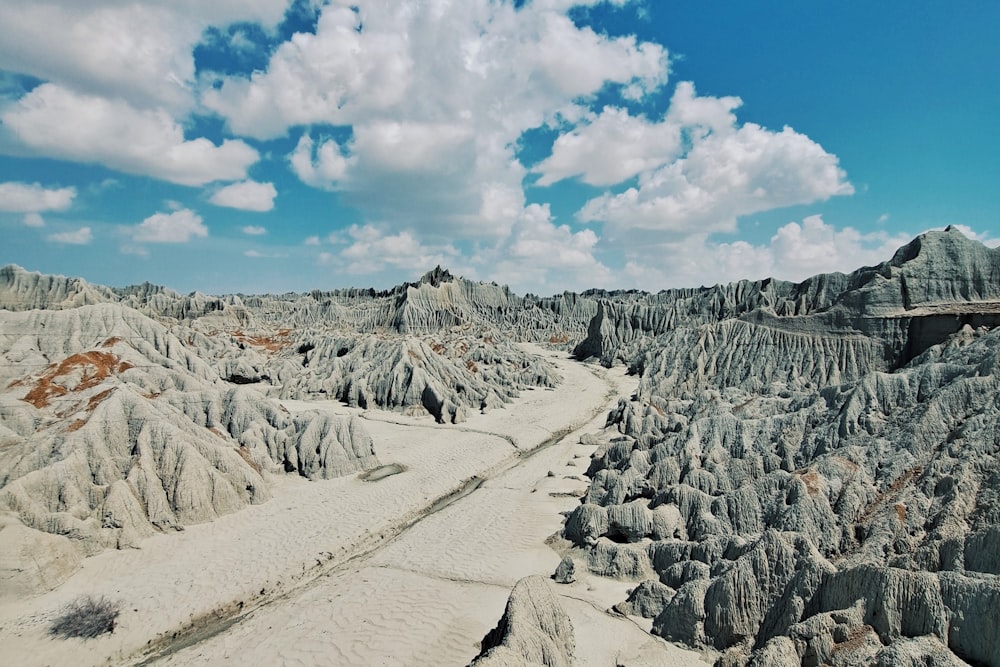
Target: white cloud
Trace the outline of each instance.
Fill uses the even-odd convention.
[[[46,211],[61,211],[70,207],[77,193],[76,189],[72,187],[49,189],[38,183],[29,184],[20,182],[5,182],[0,184],[0,211],[23,213],[38,213]]]
[[[667,51],[657,44],[637,42],[633,37],[612,38],[578,26],[566,15],[567,3],[528,3],[517,10],[512,3],[476,0],[406,3],[373,0],[349,9],[338,3],[324,6],[315,34],[298,34],[275,50],[266,69],[247,77],[222,77],[217,88],[204,91],[203,103],[222,114],[235,132],[261,138],[281,136],[292,126],[329,125],[352,128],[352,138],[343,144],[314,137],[316,130],[308,128],[289,157],[293,171],[308,185],[341,191],[345,202],[366,211],[370,218],[441,236],[496,239],[509,232],[521,210],[515,211],[501,224],[478,217],[488,197],[499,191],[520,193],[524,169],[516,160],[516,142],[526,130],[541,126],[578,101],[617,83],[639,92],[655,90],[667,79]]]
[[[911,237],[905,233],[893,235],[883,232],[863,233],[851,227],[839,229],[825,223],[819,215],[803,218],[802,223],[791,222],[781,227],[771,239],[770,247],[774,260],[774,271],[780,277],[793,280],[801,280],[812,275],[837,271],[848,272],[863,266],[873,265],[889,259],[896,249],[909,241]]]
[[[57,243],[75,245],[85,245],[91,242],[93,237],[91,228],[87,225],[74,231],[70,231],[51,234],[46,237],[48,241]]]
[[[601,88],[606,81],[637,84],[644,89],[656,88],[666,80],[665,54],[659,44],[637,43],[634,36],[610,39],[586,27],[579,28],[563,14],[545,13],[540,18],[544,25],[541,39],[533,45],[538,63],[549,85],[554,86],[570,99],[591,94]]]
[[[258,152],[242,141],[226,140],[219,146],[204,138],[185,140],[183,128],[164,110],[140,110],[119,99],[113,100],[92,95],[80,94],[54,84],[43,84],[5,110],[0,118],[22,143],[40,155],[86,163],[99,163],[114,169],[186,185],[200,185],[219,180],[239,180],[245,178],[247,169],[258,160]]]
[[[594,256],[599,237],[590,228],[573,231],[568,225],[554,225],[548,205],[530,204],[513,227],[510,237],[488,250],[481,251],[473,260],[477,271],[488,273],[490,278],[504,282],[516,290],[542,293],[568,289],[582,290],[591,287],[606,285],[613,280],[612,272]]]
[[[819,215],[805,217],[801,222],[790,222],[779,228],[766,244],[756,245],[743,241],[720,243],[709,241],[705,235],[694,235],[672,241],[631,249],[625,271],[631,284],[650,289],[710,285],[744,279],[761,279],[767,277],[796,281],[821,273],[850,272],[862,266],[873,265],[891,258],[896,249],[909,241],[911,236],[905,233],[891,234],[881,231],[864,233],[850,227],[838,228],[824,222]]]
[[[255,226],[251,225],[249,226],[245,226],[240,229],[245,234],[254,236],[267,234],[266,228],[262,226]]]
[[[396,172],[411,172],[446,171],[473,166],[475,158],[472,145],[474,137],[472,127],[462,124],[401,122],[383,122],[361,123],[355,126],[355,138],[351,146],[352,151],[362,159],[365,167]]]
[[[313,187],[325,189],[333,189],[336,183],[344,178],[350,163],[349,159],[343,155],[343,151],[336,141],[329,139],[322,141],[317,148],[309,134],[303,134],[292,153],[288,157],[293,171],[302,182]]]
[[[310,246],[319,246],[321,242],[318,235],[314,235],[306,238],[303,244]]]
[[[225,25],[237,21],[263,22],[265,28],[274,27],[283,16],[288,0],[176,0],[172,1],[70,0],[0,0],[0,69],[24,73],[47,80],[71,85],[79,91],[124,100],[140,107],[163,107],[175,112],[188,109],[194,104],[195,72],[193,50],[208,25]]]
[[[259,212],[266,212],[272,210],[277,192],[273,184],[269,182],[259,182],[248,180],[226,186],[216,191],[211,197],[209,201],[215,205],[243,210]]]
[[[34,227],[36,228],[45,226],[45,220],[38,212],[31,212],[24,215],[23,220],[23,224],[29,227]]]
[[[132,255],[140,257],[146,257],[150,254],[147,249],[143,247],[129,244],[125,244],[120,247],[120,252],[123,254]]]
[[[253,249],[249,249],[244,251],[243,255],[249,258],[256,259],[267,259],[286,258],[288,255],[284,253],[266,253]]]
[[[679,85],[663,124],[680,126],[691,145],[683,156],[639,173],[638,185],[618,194],[607,193],[587,202],[578,214],[580,220],[607,222],[614,235],[630,229],[652,230],[674,236],[734,230],[740,216],[792,205],[810,203],[853,192],[835,155],[827,153],[819,144],[787,127],[778,133],[750,123],[739,126],[731,112],[740,102],[734,98],[697,98],[690,84]]]
[[[182,209],[171,213],[157,213],[147,218],[141,223],[131,228],[131,235],[134,242],[141,243],[186,243],[195,237],[203,238],[208,236],[208,229],[199,215],[188,209]]]
[[[357,274],[371,274],[388,268],[423,271],[438,265],[446,265],[460,255],[459,251],[451,244],[433,245],[426,245],[420,242],[412,232],[406,230],[392,234],[372,225],[354,225],[347,231],[352,242],[339,253],[338,257],[345,265],[345,272]]]
[[[335,124],[351,124],[368,113],[400,103],[406,98],[409,71],[411,67],[404,13],[416,13],[413,7],[398,5],[394,13],[391,3],[368,3],[362,12],[334,4],[323,9],[315,33],[298,33],[279,47],[272,57],[267,71],[254,73],[249,80],[238,77],[225,78],[220,89],[206,91],[204,97],[206,105],[226,116],[237,133],[262,138],[281,136],[289,126],[328,122]]]
[[[541,174],[538,185],[545,186],[574,176],[591,185],[606,186],[617,184],[645,171],[653,169],[675,158],[681,147],[681,126],[674,123],[652,123],[643,118],[632,117],[625,109],[605,107],[601,114],[594,117],[589,122],[559,136],[553,145],[552,154],[531,170]]]

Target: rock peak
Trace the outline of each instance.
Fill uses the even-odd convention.
[[[452,282],[456,279],[448,270],[438,265],[435,268],[427,272],[420,278],[419,283],[422,284],[428,284],[434,287],[436,287],[445,282]]]

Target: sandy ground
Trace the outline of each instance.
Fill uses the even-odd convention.
[[[524,575],[552,573],[562,556],[545,542],[562,526],[561,512],[572,509],[587,486],[583,475],[593,448],[577,444],[580,433],[600,429],[614,393],[633,390],[623,373],[577,364],[556,353],[534,347],[558,365],[565,380],[557,389],[528,391],[506,409],[475,416],[459,426],[437,425],[428,419],[374,412],[363,413],[381,461],[403,471],[368,483],[357,476],[316,482],[287,477],[275,480],[273,500],[215,521],[147,539],[139,550],[106,552],[91,558],[61,588],[36,598],[0,604],[0,664],[22,665],[170,664],[353,665],[464,665],[477,654],[481,638],[500,618],[511,586]],[[698,655],[672,646],[645,633],[636,619],[624,619],[604,611],[625,597],[629,584],[588,576],[579,562],[577,583],[554,587],[575,625],[578,665],[701,665]],[[105,595],[123,603],[116,633],[93,640],[53,640],[46,635],[48,625],[64,604],[81,594]],[[287,402],[289,410],[320,408],[342,413],[350,410],[338,404]],[[543,444],[549,445],[528,456],[523,453]]]

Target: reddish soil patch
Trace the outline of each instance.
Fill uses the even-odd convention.
[[[809,494],[812,495],[817,495],[820,490],[818,473],[814,471],[810,471],[800,476],[805,485]]]
[[[879,508],[882,507],[897,495],[915,479],[923,473],[924,470],[922,465],[916,465],[906,471],[887,488],[884,492],[880,493],[872,503],[863,511],[859,521],[863,523],[871,519]],[[905,518],[905,506],[903,506],[903,516],[901,519]],[[897,506],[896,512],[899,516],[899,510]]]
[[[233,337],[243,343],[256,347],[263,348],[270,352],[277,352],[289,346],[292,342],[289,337],[293,330],[289,328],[282,328],[272,335],[249,336],[238,330],[232,333]]]
[[[844,641],[834,645],[833,650],[834,654],[851,652],[859,649],[865,645],[867,637],[869,633],[874,633],[874,629],[868,625],[864,625],[852,629]]]
[[[551,344],[563,344],[569,342],[570,339],[568,335],[564,333],[551,335],[548,341]]]
[[[840,464],[850,472],[856,472],[858,469],[858,465],[852,461],[843,457],[839,457],[835,456],[833,460]]]
[[[88,402],[88,410],[92,411],[102,402],[114,392],[116,388],[112,387],[97,394],[90,398]]]
[[[246,447],[241,446],[236,449],[238,453],[244,460],[247,464],[259,474],[261,474],[262,470],[260,465],[253,460],[249,451]]]
[[[87,421],[86,419],[78,419],[68,425],[67,430],[69,432],[73,432],[77,431],[85,425],[86,425]]]
[[[119,374],[131,368],[131,364],[121,361],[119,357],[109,352],[90,351],[72,355],[57,364],[50,365],[36,381],[23,400],[39,408],[47,407],[52,399],[66,395],[71,391],[78,392],[95,387],[112,375]],[[57,382],[58,380],[82,370],[82,379],[71,389]],[[16,384],[27,384],[24,380]]]

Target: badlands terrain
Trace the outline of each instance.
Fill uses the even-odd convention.
[[[1000,665],[1000,254],[950,229],[921,235],[878,266],[791,283],[772,279],[652,293],[594,291],[541,298],[435,271],[388,291],[354,289],[278,295],[184,295],[150,284],[115,289],[8,266],[0,269],[0,641],[3,664],[668,665]],[[79,596],[104,596],[120,608],[113,632],[91,639],[54,637],[51,624]]]

